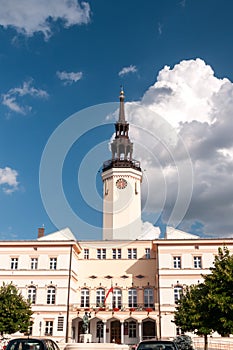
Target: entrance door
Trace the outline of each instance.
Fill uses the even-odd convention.
[[[145,340],[151,338],[155,338],[156,336],[155,325],[156,325],[155,321],[151,320],[146,320],[148,321],[143,321],[143,340]]]
[[[110,342],[113,343],[121,344],[121,326],[120,321],[112,321],[111,324],[111,337]]]

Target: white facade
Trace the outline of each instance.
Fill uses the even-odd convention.
[[[113,342],[132,344],[149,337],[175,337],[180,331],[172,321],[177,299],[185,285],[196,284],[202,280],[201,274],[208,274],[219,247],[227,246],[233,254],[233,240],[205,239],[186,238],[178,239],[179,232],[174,232],[174,239],[139,240],[85,241],[77,243],[70,231],[66,229],[40,238],[33,241],[0,241],[0,256],[1,282],[14,283],[20,290],[25,298],[30,298],[32,302],[33,318],[32,336],[39,336],[50,335],[55,339],[59,341],[79,342],[82,331],[82,319],[86,311],[90,317],[90,330],[93,342]],[[114,291],[104,300],[112,285]]]
[[[66,336],[70,336],[68,328],[67,313],[69,318],[69,309],[68,305],[74,304],[76,300],[77,288],[78,255],[81,249],[72,234],[73,240],[67,239],[65,233],[71,235],[70,229],[59,232],[58,237],[54,236],[52,240],[43,240],[43,238],[33,241],[0,241],[0,257],[1,283],[13,283],[21,291],[24,298],[31,300],[33,313],[32,320],[33,320],[32,333],[35,336],[53,335],[58,340],[65,340]]]
[[[141,186],[142,172],[132,168],[114,168],[114,167],[102,173],[103,185],[103,240],[111,240],[116,239],[120,240],[124,239],[129,240],[136,240],[141,234]]]

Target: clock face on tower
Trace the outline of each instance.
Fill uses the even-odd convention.
[[[122,189],[126,188],[127,184],[127,181],[125,179],[121,178],[116,181],[116,186],[118,189]]]

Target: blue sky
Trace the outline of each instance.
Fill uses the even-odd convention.
[[[143,199],[143,217],[153,224],[159,219],[170,224],[178,224],[179,228],[205,236],[216,237],[231,236],[233,232],[232,210],[233,206],[232,178],[233,152],[231,111],[233,106],[233,48],[232,44],[233,26],[232,18],[233,4],[231,0],[148,0],[88,1],[81,3],[77,1],[45,0],[0,0],[0,91],[1,95],[0,112],[1,116],[0,191],[1,212],[0,229],[0,239],[34,239],[37,235],[37,228],[44,225],[47,233],[66,226],[70,227],[78,239],[100,239],[101,221],[101,178],[99,172],[102,162],[110,157],[107,144],[112,135],[114,118],[107,121],[106,115],[112,113],[116,107],[121,83],[124,87],[127,101],[128,120],[133,124],[150,132],[165,145],[167,153],[151,140],[145,146],[142,133],[138,136],[138,127],[132,128],[132,138],[135,144],[135,157],[141,161],[145,169],[143,189],[151,194]],[[54,193],[48,189],[59,223],[50,216],[44,205],[39,182],[41,158],[47,142],[61,124],[74,114],[77,139],[69,147],[62,169],[62,184],[66,199],[76,216],[85,222],[84,226],[69,221]],[[63,139],[62,133],[57,141],[57,149],[48,168],[48,180],[56,182],[53,164],[59,155]],[[182,157],[184,148],[178,148],[181,139],[184,143],[192,167],[188,172]],[[189,198],[181,198],[181,214],[171,214],[177,198],[181,192]],[[92,194],[97,200],[96,208],[90,198],[86,201],[81,197],[80,187],[87,189],[83,196]],[[167,124],[163,135],[158,122],[157,113]],[[87,112],[81,110],[103,104],[107,104]],[[80,130],[86,126],[86,132],[80,134]],[[99,127],[94,126],[94,120],[100,123]],[[82,164],[84,173],[78,173]],[[165,144],[171,137],[173,143]],[[88,171],[93,163],[94,169]]]

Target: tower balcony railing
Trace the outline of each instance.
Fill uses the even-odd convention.
[[[140,162],[136,160],[132,159],[131,160],[125,159],[112,159],[105,161],[103,164],[103,171],[105,171],[112,168],[133,168],[139,171],[141,171]]]

